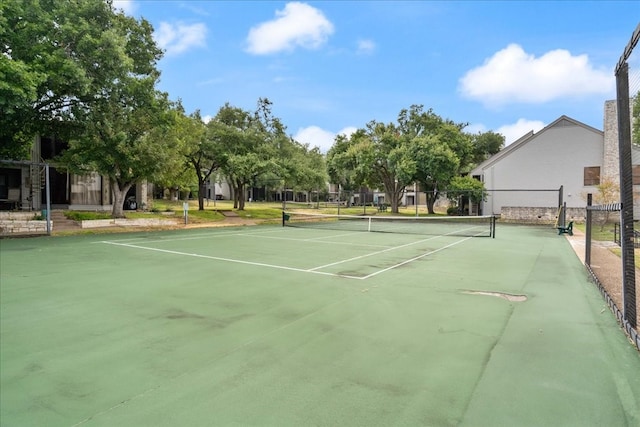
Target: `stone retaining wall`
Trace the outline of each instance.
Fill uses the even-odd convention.
[[[21,234],[47,234],[47,229],[46,220],[36,220],[36,215],[32,212],[0,212],[0,236],[7,236]],[[85,229],[109,227],[115,226],[134,227],[172,226],[177,224],[176,219],[146,218],[140,218],[138,219],[117,219],[89,220],[81,221],[81,227]],[[54,221],[51,221],[51,231],[53,231]]]
[[[167,226],[176,225],[176,220],[155,218],[140,218],[138,219],[113,219],[91,220],[87,220],[81,221],[81,226],[83,229],[98,228],[117,226],[125,226],[129,227],[132,226],[136,227]]]
[[[39,220],[33,219],[37,216],[32,212],[0,212],[0,236],[5,236],[21,234],[47,234],[47,227],[46,220]],[[53,223],[51,223],[51,227],[53,230]]]
[[[536,223],[545,224],[552,224],[556,222],[558,213],[558,208],[554,207],[502,207],[501,212],[500,219],[506,222]],[[567,222],[572,221],[581,223],[585,221],[586,217],[586,208],[567,208],[566,218]]]

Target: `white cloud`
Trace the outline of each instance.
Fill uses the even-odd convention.
[[[348,138],[359,129],[355,127],[346,127],[336,133],[336,135],[343,135]]]
[[[568,51],[561,49],[550,51],[539,57],[527,53],[518,44],[511,44],[485,61],[483,65],[469,71],[459,80],[459,89],[463,96],[478,100],[489,105],[501,105],[511,103],[542,103],[561,98],[572,97],[594,94],[606,95],[613,93],[614,83],[613,73],[609,70],[595,69],[586,54],[574,56]]]
[[[133,1],[134,0],[114,0],[113,3],[113,8],[116,10],[120,10],[126,14],[127,15],[131,15],[135,12],[136,8],[136,6]]]
[[[193,47],[204,47],[207,30],[205,24],[199,23],[189,25],[181,23],[173,24],[165,22],[161,22],[158,29],[154,32],[154,37],[159,47],[165,50],[167,55],[179,54],[184,52]]]
[[[371,40],[365,39],[360,39],[357,43],[357,53],[359,54],[366,55],[371,54],[375,51],[376,47],[376,43]]]
[[[332,146],[336,136],[342,134],[348,137],[358,129],[354,127],[347,127],[335,133],[323,129],[317,126],[310,126],[305,128],[300,128],[293,138],[300,143],[308,144],[312,147],[318,147],[322,153],[326,153]]]
[[[532,131],[537,132],[545,127],[544,123],[540,121],[523,119],[521,118],[514,124],[505,125],[498,128],[495,132],[502,134],[505,138],[505,145],[508,145],[514,142],[528,133]]]
[[[247,39],[248,44],[247,51],[254,54],[269,54],[284,51],[291,51],[298,47],[309,49],[318,48],[326,42],[328,38],[334,31],[334,26],[324,15],[320,10],[306,4],[298,2],[291,2],[286,4],[284,10],[276,10],[276,18],[270,21],[264,22],[250,29]]]

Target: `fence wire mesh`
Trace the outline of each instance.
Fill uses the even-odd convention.
[[[634,164],[640,164],[640,63],[640,53],[636,49],[640,36],[640,23],[634,31],[615,68],[617,96],[616,102],[617,120],[620,197],[620,203],[596,206],[591,206],[591,198],[588,202],[585,263],[612,310],[636,346],[640,349],[640,339],[638,335],[638,326],[640,322],[640,302],[638,298],[636,281],[639,275],[635,265],[636,253],[636,233],[634,226],[634,185],[640,185],[639,175],[634,181]],[[610,231],[615,237],[605,243],[598,237],[602,231]]]

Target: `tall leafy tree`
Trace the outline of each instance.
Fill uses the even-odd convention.
[[[233,189],[234,207],[243,211],[245,204],[245,194],[247,186],[255,182],[258,177],[272,166],[273,151],[266,145],[264,128],[258,118],[257,114],[225,104],[209,124],[211,138],[219,144],[224,157],[220,167],[222,172],[227,178]]]
[[[327,153],[326,159],[328,176],[332,183],[337,184],[342,188],[349,191],[353,191],[365,185],[366,177],[364,173],[360,173],[356,166],[356,160],[355,153],[350,149],[352,142],[352,138],[355,142],[356,137],[351,138],[341,134],[335,137],[334,143]],[[357,132],[363,133],[364,129]]]
[[[315,190],[320,190],[326,187],[328,177],[326,171],[326,165],[325,158],[318,147],[310,147],[304,144],[297,144],[298,149],[295,157],[298,167],[295,182],[296,187],[308,192]]]
[[[422,136],[415,138],[411,146],[411,150],[417,165],[416,169],[415,180],[421,184],[425,191],[427,207],[428,213],[435,213],[434,206],[442,191],[448,187],[452,179],[456,177],[460,166],[460,158],[441,136],[437,135]]]
[[[121,90],[112,90],[108,98],[93,107],[89,115],[94,121],[88,123],[80,134],[69,141],[69,147],[63,154],[61,159],[72,172],[80,173],[88,171],[95,171],[108,178],[113,197],[113,217],[123,217],[123,207],[125,196],[131,187],[146,180],[153,180],[160,175],[167,161],[175,152],[169,140],[164,138],[158,139],[153,137],[167,132],[171,125],[171,117],[168,113],[168,102],[165,96],[153,90],[150,81],[129,81]]]
[[[145,52],[144,43],[133,47],[134,40],[126,41],[122,33],[122,25],[115,23],[115,15],[110,1],[96,0],[77,0],[68,2],[29,0],[3,0],[0,4],[0,157],[25,158],[36,134],[53,135],[63,139],[80,128],[91,105],[102,97],[108,84],[132,68],[126,49],[139,49],[138,55],[150,54],[155,58],[155,52]],[[146,22],[139,22],[140,32],[150,27]]]
[[[330,151],[329,172],[334,177],[340,178],[356,187],[363,184],[373,188],[383,188],[390,203],[392,212],[397,212],[402,193],[411,182],[416,172],[416,163],[411,154],[407,138],[399,130],[397,126],[392,123],[387,124],[371,121],[365,127],[352,134],[349,139],[340,138]]]
[[[167,95],[156,90],[159,73],[155,65],[161,54],[152,37],[152,27],[146,20],[139,21],[121,14],[112,14],[110,23],[112,42],[119,46],[119,54],[111,59],[120,63],[102,84],[100,90],[95,92],[90,106],[84,112],[79,108],[72,108],[85,118],[82,127],[69,138],[69,148],[61,159],[73,172],[95,171],[108,178],[113,196],[113,217],[122,217],[123,201],[131,186],[144,180],[152,180],[159,176],[167,160],[176,152],[170,138],[164,138],[172,124],[170,106]]]
[[[462,164],[463,168],[465,172],[473,167],[486,160],[491,156],[499,152],[504,147],[505,139],[503,135],[490,131],[470,135],[472,149],[470,158]]]
[[[429,213],[434,213],[434,206],[441,193],[448,185],[452,178],[458,175],[462,166],[471,162],[473,151],[470,138],[461,131],[467,123],[456,123],[450,120],[444,119],[434,113],[432,109],[425,111],[422,105],[412,105],[409,109],[405,109],[400,112],[398,120],[400,128],[405,136],[411,143],[412,158],[416,159],[416,171],[414,179],[420,183],[427,196],[427,208]]]
[[[199,110],[188,116],[181,116],[182,126],[180,137],[183,143],[185,159],[187,164],[195,173],[198,183],[198,200],[199,210],[204,210],[204,201],[206,190],[206,184],[209,179],[221,166],[224,161],[223,153],[221,151],[221,145],[215,135],[212,135],[202,119]]]
[[[186,156],[189,151],[189,144],[192,140],[191,138],[192,128],[192,118],[186,114],[180,102],[179,102],[169,110],[169,120],[172,125],[168,127],[157,127],[151,130],[149,138],[158,141],[164,141],[172,147],[171,152],[172,155],[166,158],[162,169],[156,176],[153,183],[162,189],[169,189],[172,195],[178,192],[178,198],[181,191],[191,188],[194,182],[197,182],[195,172],[186,160]]]
[[[447,191],[447,196],[450,200],[458,202],[462,197],[467,197],[471,203],[479,203],[486,199],[486,193],[482,182],[469,176],[456,176],[450,181]]]
[[[327,155],[327,165],[330,178],[335,182],[356,187],[365,184],[371,187],[384,189],[393,212],[397,212],[399,201],[406,186],[418,181],[427,194],[427,208],[430,213],[434,213],[434,205],[443,190],[445,190],[454,178],[469,170],[475,164],[483,160],[490,154],[499,150],[503,142],[502,136],[490,133],[473,136],[466,134],[462,131],[467,123],[458,123],[441,118],[430,109],[425,111],[421,105],[413,105],[409,108],[401,110],[396,123],[383,124],[373,121],[349,137],[339,136]]]

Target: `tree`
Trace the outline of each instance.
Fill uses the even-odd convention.
[[[491,156],[499,152],[504,146],[505,139],[503,135],[491,131],[471,135],[471,143],[472,149],[471,156],[468,162],[463,162],[463,167],[473,167],[486,160]]]
[[[255,182],[260,175],[270,169],[274,169],[275,165],[273,160],[274,148],[269,146],[265,124],[260,121],[259,110],[253,113],[225,104],[209,124],[211,138],[218,143],[224,158],[220,165],[221,170],[233,188],[234,207],[243,211],[245,204],[245,192],[248,185]],[[266,105],[268,101],[259,100],[259,105]]]
[[[167,133],[173,124],[167,95],[154,89],[160,74],[154,66],[161,55],[152,38],[152,27],[144,20],[139,22],[122,14],[112,14],[111,26],[113,42],[122,47],[117,58],[122,64],[108,80],[103,82],[100,90],[96,92],[90,107],[83,111],[76,109],[85,119],[82,128],[69,137],[69,147],[61,159],[72,172],[96,171],[109,179],[113,198],[113,217],[122,217],[124,197],[131,186],[144,180],[152,180],[160,175],[165,163],[175,152]]]
[[[393,213],[397,213],[402,194],[407,185],[412,184],[416,171],[416,160],[412,157],[409,142],[405,135],[401,134],[396,126],[392,123],[386,124],[372,121],[367,124],[366,128],[351,135],[350,143],[345,154],[349,161],[346,165],[353,168],[356,183],[362,182],[372,188],[383,188],[388,199]]]
[[[322,189],[326,187],[327,181],[326,165],[325,158],[318,147],[309,148],[309,146],[292,141],[296,146],[296,152],[294,158],[294,164],[297,165],[294,182],[294,186],[308,192]]]
[[[428,212],[433,214],[435,203],[443,190],[447,190],[451,187],[453,180],[468,172],[472,168],[500,150],[504,145],[504,136],[490,131],[474,135],[470,135],[463,132],[467,124],[444,119],[434,113],[431,109],[424,111],[422,105],[412,105],[409,110],[402,110],[399,117],[400,127],[412,142],[413,155],[417,162],[416,179],[426,191]],[[455,186],[461,182],[456,180]]]
[[[601,205],[616,203],[620,201],[620,188],[618,183],[613,179],[609,177],[601,178],[600,184],[597,185],[598,192],[594,195],[594,204]],[[604,211],[604,215],[602,215],[602,220],[600,224],[601,227],[601,231],[603,231],[610,218],[610,211]]]
[[[125,49],[137,49],[139,55],[147,55],[149,60],[156,57],[156,51],[146,49],[144,43],[134,47],[135,38],[127,42],[122,25],[118,24],[110,1],[96,0],[78,0],[71,2],[27,0],[4,0],[0,6],[0,157],[26,158],[35,135],[54,135],[63,140],[80,128],[86,113],[94,102],[101,98],[105,86],[131,69],[131,62]],[[138,36],[151,27],[143,20],[139,25]],[[119,22],[124,20],[124,16],[120,14]]]
[[[443,141],[439,135],[430,135],[416,138],[412,146],[412,156],[416,160],[417,166],[415,180],[421,183],[426,193],[427,212],[431,214],[435,213],[434,206],[442,191],[448,188],[451,182],[457,175],[460,168],[460,159],[452,149]]]
[[[221,146],[214,134],[212,135],[200,116],[200,112],[196,111],[191,116],[181,116],[182,128],[180,134],[184,144],[185,153],[184,153],[187,165],[194,171],[198,181],[198,198],[199,210],[204,210],[204,199],[206,191],[206,183],[209,179],[211,175],[219,169],[224,161],[221,151]]]
[[[480,181],[469,176],[456,176],[451,180],[447,189],[447,197],[451,200],[457,202],[462,198],[467,197],[470,203],[477,204],[486,199],[486,194],[484,184]],[[458,206],[459,210],[463,206]]]
[[[470,163],[473,156],[473,149],[470,137],[462,132],[467,123],[456,123],[450,120],[446,120],[434,113],[432,109],[424,111],[422,105],[412,105],[408,110],[404,109],[400,112],[398,120],[401,128],[407,139],[411,141],[411,155],[416,161],[416,171],[414,179],[420,183],[427,196],[427,208],[429,213],[433,215],[435,203],[444,189],[446,189],[451,179],[460,174],[461,168]]]
[[[168,131],[171,125],[167,102],[165,95],[153,91],[151,82],[129,81],[122,91],[112,91],[109,98],[102,103],[93,107],[90,116],[95,122],[87,124],[83,132],[69,141],[69,146],[61,159],[72,172],[79,173],[90,171],[95,171],[108,178],[113,197],[112,216],[116,218],[124,217],[123,206],[125,197],[130,187],[145,180],[154,180],[164,168],[166,162],[175,152],[168,139],[152,137]],[[131,90],[130,85],[148,87],[134,89],[130,95],[123,93]],[[157,129],[164,128],[164,132]]]
[[[192,118],[186,115],[183,107],[179,101],[169,112],[171,125],[168,129],[164,127],[158,127],[151,130],[149,137],[154,140],[158,141],[162,140],[171,146],[171,155],[166,158],[164,162],[163,167],[154,178],[154,184],[163,189],[170,189],[172,195],[177,193],[178,198],[181,191],[189,189],[197,179],[195,172],[186,159],[189,148],[188,144],[191,140],[192,129],[189,127],[192,123]]]
[[[426,192],[428,213],[434,213],[434,206],[442,190],[446,190],[453,179],[463,174],[501,148],[504,140],[501,135],[490,132],[473,136],[461,131],[467,124],[443,119],[431,110],[424,111],[423,105],[413,105],[408,109],[401,110],[398,116],[397,124],[384,124],[373,121],[350,137],[338,136],[327,156],[328,174],[334,182],[356,186],[366,184],[372,187],[383,188],[391,204],[392,212],[397,212],[401,196],[407,185],[418,181]]]
[[[355,153],[350,148],[352,141],[354,141],[359,137],[347,138],[345,135],[341,134],[336,136],[334,143],[327,153],[326,159],[327,169],[327,173],[332,183],[337,184],[344,190],[351,191],[365,185],[366,177],[365,173],[357,168]],[[364,129],[357,132],[363,133]]]

